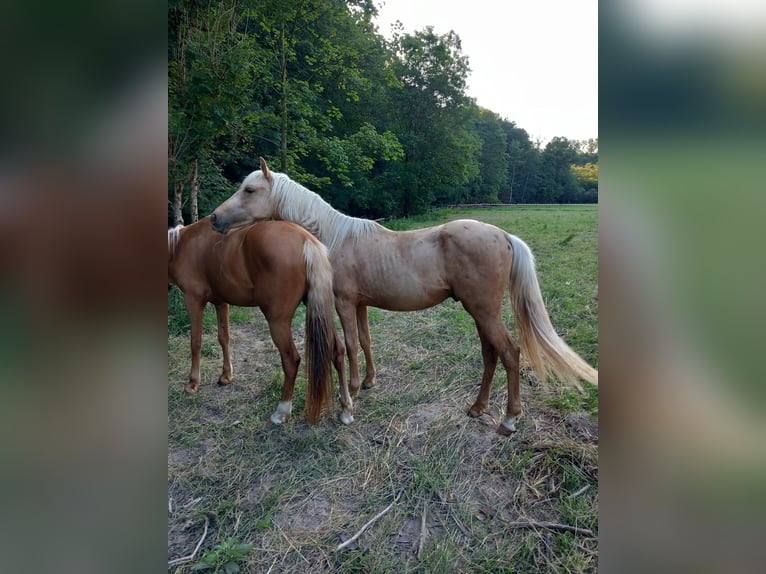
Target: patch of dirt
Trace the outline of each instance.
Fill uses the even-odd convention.
[[[598,423],[589,419],[587,413],[579,412],[574,412],[568,414],[565,420],[566,425],[572,438],[579,439],[587,442],[598,443]]]
[[[320,494],[315,493],[302,499],[298,503],[289,505],[278,514],[274,519],[274,523],[278,525],[282,530],[293,534],[297,533],[316,532],[320,530],[329,519],[333,510],[332,504]]]
[[[263,500],[274,483],[274,475],[266,474],[258,477],[258,480],[252,484],[245,496],[245,499],[248,506],[254,507]]]

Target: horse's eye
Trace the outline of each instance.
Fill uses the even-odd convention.
[[[251,194],[255,189],[251,187],[245,187],[244,190],[246,193]]]

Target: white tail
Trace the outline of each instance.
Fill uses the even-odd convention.
[[[586,362],[566,344],[556,332],[551,322],[543,301],[535,269],[534,257],[528,246],[518,237],[507,234],[507,238],[513,250],[513,258],[510,276],[510,294],[513,311],[520,333],[521,349],[539,378],[545,383],[550,371],[563,380],[575,386],[582,391],[583,389],[578,379],[582,379],[596,385],[598,384],[598,372]]]

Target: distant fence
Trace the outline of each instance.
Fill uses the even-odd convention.
[[[448,205],[441,207],[433,208],[436,209],[457,209],[480,208],[487,208],[510,207],[519,206],[526,207],[528,206],[533,207],[556,206],[582,206],[599,205],[596,203],[542,203],[512,203],[508,204],[504,203],[474,203],[470,204],[462,204]]]
[[[597,206],[599,203],[568,203],[564,204],[560,203],[513,203],[509,204],[503,203],[474,203],[470,204],[460,204],[436,206],[431,206],[426,212],[429,213],[443,209],[461,209],[484,208],[517,207],[550,207],[573,206]],[[407,218],[405,217],[381,217],[373,220],[379,223],[383,223],[387,221]]]

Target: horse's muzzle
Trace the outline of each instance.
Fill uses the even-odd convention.
[[[214,230],[220,233],[224,234],[228,231],[229,225],[228,223],[221,223],[216,214],[214,212],[210,217],[211,224]]]

